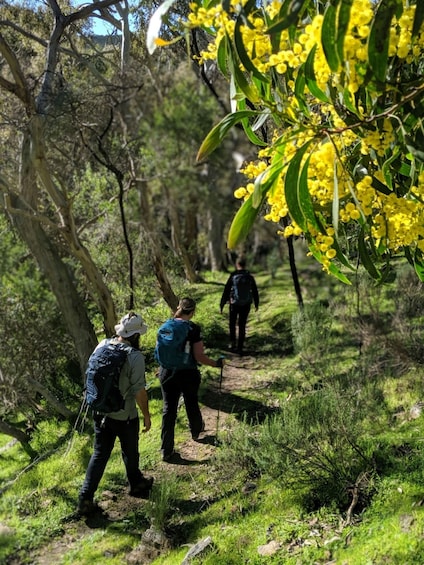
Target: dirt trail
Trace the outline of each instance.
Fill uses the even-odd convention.
[[[192,473],[194,469],[193,465],[197,466],[206,464],[217,448],[217,436],[225,429],[230,414],[234,413],[238,400],[237,394],[255,387],[255,371],[258,367],[255,358],[248,355],[241,357],[231,354],[226,354],[227,363],[223,370],[222,378],[218,376],[208,387],[201,400],[201,408],[206,430],[200,436],[198,441],[192,440],[187,429],[187,440],[175,446],[186,464],[173,464],[159,463],[152,473],[157,482],[170,471],[180,476],[186,473]],[[57,565],[66,554],[72,550],[74,546],[81,543],[81,538],[92,536],[93,529],[106,528],[116,522],[120,522],[137,509],[145,501],[128,496],[126,488],[123,487],[121,492],[104,490],[99,489],[97,494],[103,513],[86,519],[79,519],[74,515],[69,516],[62,524],[63,530],[62,536],[31,554],[32,565]],[[142,555],[138,549],[127,556],[127,563],[149,563],[145,548]],[[13,561],[9,565],[20,565],[20,561]]]

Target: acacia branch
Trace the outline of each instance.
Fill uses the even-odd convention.
[[[326,127],[323,131],[329,135],[338,134],[342,133],[349,130],[353,130],[363,126],[365,124],[370,124],[381,119],[389,116],[393,114],[408,102],[413,100],[424,93],[424,84],[420,86],[412,89],[410,93],[403,96],[401,100],[378,114],[372,115],[362,120],[350,125],[344,127],[332,129]]]

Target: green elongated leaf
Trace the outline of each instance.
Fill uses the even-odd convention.
[[[303,158],[312,140],[303,145],[297,152],[291,160],[287,170],[284,187],[286,200],[290,215],[303,231],[308,231],[308,223],[312,224],[316,229],[320,230],[320,226],[315,216],[312,201],[309,193],[307,179],[309,161],[309,157],[302,167]]]
[[[343,102],[346,107],[351,113],[356,115],[356,116],[360,117],[358,110],[353,104],[352,102],[350,93],[348,89],[344,89],[343,92]]]
[[[259,115],[257,114],[259,113],[251,110],[246,110],[229,114],[222,119],[208,134],[202,143],[197,155],[197,161],[200,161],[204,159],[214,151],[220,144],[231,128],[245,118]]]
[[[327,96],[318,86],[316,80],[314,68],[314,60],[317,47],[315,45],[308,55],[307,59],[303,65],[304,73],[306,84],[310,92],[314,96],[319,100],[325,103],[330,102]]]
[[[308,172],[310,160],[310,157],[308,157],[302,168],[299,180],[298,187],[298,200],[301,211],[305,220],[305,225],[311,224],[313,226],[318,230],[322,229],[316,218],[312,201],[309,191],[308,186]]]
[[[305,221],[299,201],[299,189],[300,169],[303,157],[311,142],[306,142],[297,152],[291,160],[286,174],[285,183],[285,196],[290,215],[303,231],[305,231],[306,227]]]
[[[398,10],[399,0],[381,0],[374,17],[368,41],[368,61],[373,72],[378,81],[382,82],[386,82],[386,74],[388,62],[388,54],[390,38],[390,28],[393,17]]]
[[[353,0],[341,0],[339,7],[338,17],[337,34],[337,41],[336,39],[338,57],[340,61],[344,61],[344,44],[345,36],[348,26],[350,19],[350,14]]]
[[[224,77],[229,78],[229,70],[227,64],[227,58],[228,54],[227,43],[228,39],[225,35],[221,40],[218,47],[217,52],[217,62],[218,68]]]
[[[340,117],[346,124],[350,126],[357,125],[359,121],[357,115],[357,111],[354,107],[353,112],[348,108],[352,105],[350,102],[344,105],[344,92],[340,92],[335,86],[329,85],[328,90],[333,106],[337,113]]]
[[[404,253],[407,260],[414,268],[420,280],[424,283],[424,264],[422,252],[418,250],[415,251],[414,255],[412,255],[411,249],[407,247],[404,247]]]
[[[202,2],[202,6],[207,10],[220,4],[221,2],[221,0],[205,0]]]
[[[404,162],[396,169],[398,173],[406,177],[410,178],[411,176],[411,167],[408,163]]]
[[[333,193],[332,212],[332,221],[335,232],[338,233],[339,219],[339,190],[337,170],[336,163],[334,165],[333,181],[334,183]]]
[[[328,65],[333,72],[337,72],[340,66],[340,62],[336,48],[336,38],[337,34],[336,27],[336,16],[337,14],[336,7],[329,3],[325,11],[321,33],[321,41],[323,49]]]
[[[256,135],[254,131],[250,125],[248,119],[242,119],[241,122],[244,130],[247,136],[252,143],[259,146],[263,146],[263,147],[267,146],[267,143],[263,141],[260,137]]]
[[[258,119],[254,123],[253,125],[250,125],[248,117],[243,118],[240,120],[244,130],[247,136],[252,143],[256,145],[265,147],[267,145],[261,138],[256,135],[255,130],[260,126],[262,119],[266,120],[269,115],[269,111],[267,108],[263,113],[257,112]],[[248,111],[245,98],[244,98],[239,101],[239,111]]]
[[[266,33],[271,34],[278,33],[288,28],[297,23],[301,13],[302,8],[308,4],[310,0],[284,0],[281,7],[278,19],[278,21],[273,23],[266,31]]]
[[[422,0],[417,0],[416,4],[414,20],[413,27],[412,35],[413,37],[417,36],[420,31],[424,21],[424,4]]]
[[[263,203],[263,198],[268,192],[272,190],[278,180],[282,169],[282,164],[273,165],[267,169],[258,176],[255,181],[255,188],[253,193],[251,196],[252,202],[252,207],[257,208]],[[266,176],[266,180],[262,180],[265,178]]]
[[[393,163],[399,158],[399,151],[396,149],[390,157],[384,162],[382,166],[382,170],[384,177],[385,182],[390,190],[393,190],[393,181],[392,168],[397,172],[401,172],[396,169],[396,167],[392,167]]]
[[[271,89],[271,79],[266,82],[261,81],[254,76],[252,76],[252,83],[254,84],[258,91],[261,100],[266,101],[273,100],[273,93]]]
[[[390,195],[392,191],[385,185],[375,177],[372,177],[372,181],[371,186],[377,190],[378,191],[386,195]]]
[[[229,232],[227,240],[227,247],[230,249],[235,249],[241,242],[245,240],[251,229],[260,211],[261,207],[253,207],[252,202],[252,198],[250,198],[244,202],[233,219]],[[265,197],[264,194],[262,201],[262,203]]]
[[[228,42],[230,49],[228,60],[228,66],[234,78],[234,82],[243,94],[254,104],[259,103],[260,101],[259,94],[255,86],[250,84],[247,79],[243,72],[240,68],[239,63],[238,56],[236,52],[230,42]]]
[[[294,91],[295,97],[299,105],[299,109],[307,116],[309,116],[309,108],[307,107],[306,100],[304,92],[306,84],[303,67],[302,65],[299,69],[296,79]]]
[[[422,162],[424,162],[424,151],[419,148],[407,143],[406,146],[410,153],[418,160]]]
[[[423,261],[418,259],[416,254],[414,262],[414,267],[417,274],[422,283],[423,281],[424,283],[424,263]]]
[[[329,272],[339,280],[344,283],[348,285],[352,284],[350,280],[346,277],[334,263],[330,262],[329,266],[328,267]],[[310,249],[311,253],[314,257],[319,263],[323,264],[324,258],[323,254],[318,251]]]
[[[230,16],[231,5],[231,1],[229,0],[222,0],[222,6],[223,10],[229,14]]]
[[[381,280],[381,273],[376,267],[370,256],[369,252],[366,245],[365,238],[365,234],[363,228],[358,237],[358,250],[360,259],[363,265],[372,278],[376,280]]]
[[[242,25],[247,25],[247,20],[245,16],[245,13],[250,11],[256,4],[256,0],[248,0],[247,4],[244,6],[243,10],[239,15],[236,20],[234,31],[234,41],[236,50],[239,58],[245,69],[262,82],[269,82],[269,79],[260,72],[252,62],[245,48],[242,36],[241,29],[240,29]]]

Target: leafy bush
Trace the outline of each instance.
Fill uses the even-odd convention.
[[[315,302],[310,304],[305,305],[303,309],[296,311],[292,316],[292,322],[291,326],[295,351],[299,356],[300,365],[306,376],[313,378],[316,374],[322,377],[325,373],[328,366],[328,360],[327,356],[330,350],[332,337],[331,333],[332,323],[331,312],[325,305],[320,302]]]
[[[239,428],[233,433],[228,435],[222,460],[226,460],[228,467],[237,467],[244,470],[250,475],[263,474],[279,480],[287,487],[292,487],[306,494],[306,503],[315,507],[335,503],[341,508],[346,508],[350,502],[350,493],[360,477],[371,477],[374,473],[372,446],[366,441],[362,423],[364,418],[361,407],[350,394],[346,394],[334,387],[326,387],[308,394],[291,399],[282,405],[278,413],[268,417],[264,424],[253,429],[247,427]]]

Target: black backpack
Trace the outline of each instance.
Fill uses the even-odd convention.
[[[251,283],[251,275],[247,272],[237,274],[233,275],[232,280],[232,289],[231,294],[232,298],[231,303],[238,305],[244,305],[252,303]]]
[[[108,342],[94,350],[88,361],[86,372],[86,378],[85,399],[87,403],[95,412],[104,413],[116,412],[124,408],[125,401],[119,389],[119,377],[124,364],[131,349],[128,345],[118,343],[118,344]]]

